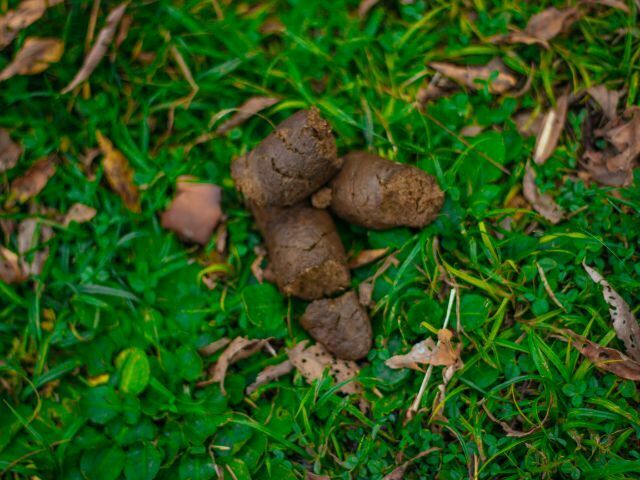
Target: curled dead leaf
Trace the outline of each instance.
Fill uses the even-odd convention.
[[[20,283],[26,280],[28,277],[27,273],[21,267],[18,255],[6,248],[0,245],[0,280],[8,284],[13,284]]]
[[[358,15],[360,19],[364,19],[372,8],[379,3],[379,0],[361,0],[361,1],[358,7]]]
[[[289,359],[274,365],[268,366],[259,373],[253,383],[247,387],[246,392],[247,394],[251,394],[259,387],[269,383],[289,373],[293,370],[293,365]]]
[[[441,62],[431,62],[429,66],[445,76],[453,80],[474,90],[478,90],[483,88],[483,84],[488,82],[489,93],[498,94],[503,94],[516,87],[518,82],[517,78],[511,73],[499,58],[495,58],[486,65],[478,66],[461,66],[453,64]]]
[[[561,10],[551,7],[535,15],[530,18],[524,31],[517,31],[504,35],[494,37],[490,40],[496,43],[512,43],[539,44],[548,49],[550,40],[563,33],[566,33],[576,21],[580,18],[581,14],[579,10],[575,7],[571,7]]]
[[[249,357],[261,350],[267,343],[268,339],[248,339],[244,337],[237,337],[231,341],[227,347],[222,353],[215,364],[209,370],[210,378],[202,382],[198,383],[198,386],[203,386],[219,382],[222,392],[226,394],[224,387],[224,381],[228,367],[241,360]]]
[[[450,366],[455,364],[460,358],[460,345],[454,347],[451,343],[453,333],[449,330],[443,329],[438,331],[438,345],[431,337],[412,346],[411,350],[406,354],[393,356],[385,361],[386,366],[393,369],[408,368],[420,371],[419,365]]]
[[[278,98],[261,96],[255,96],[250,98],[239,107],[237,109],[231,118],[221,124],[216,130],[217,135],[221,135],[242,124],[253,116],[265,109],[274,105],[280,101]],[[213,121],[218,117],[230,111],[226,110],[216,116]]]
[[[18,33],[40,19],[48,8],[60,4],[64,0],[24,0],[14,9],[9,11],[0,18],[0,51],[11,43]]]
[[[70,208],[64,217],[62,224],[66,227],[72,222],[76,222],[80,224],[87,222],[94,218],[97,212],[96,209],[81,203],[74,203]]]
[[[211,237],[222,216],[221,201],[221,188],[215,185],[206,183],[198,183],[195,177],[183,176],[178,179],[176,187],[176,195],[168,208],[161,214],[161,223],[163,227],[176,233],[182,239],[186,241],[206,245]]]
[[[551,156],[557,146],[561,134],[565,125],[569,100],[569,96],[566,93],[559,97],[555,107],[550,109],[545,115],[539,132],[534,150],[534,160],[536,164],[541,165]]]
[[[541,129],[544,116],[536,112],[527,111],[523,111],[515,114],[514,120],[517,129],[523,137],[537,136]]]
[[[4,129],[0,128],[0,174],[12,168],[16,165],[19,158],[22,153],[22,148],[12,140],[8,132]]]
[[[230,342],[229,338],[223,337],[203,347],[198,350],[201,355],[206,356],[210,356],[214,354],[218,351],[227,346]]]
[[[54,236],[52,228],[48,225],[35,218],[30,218],[21,222],[18,227],[18,252],[20,256],[20,263],[22,271],[28,276],[32,276],[39,275],[42,271],[45,263],[49,256],[49,247],[45,244]]]
[[[597,367],[601,369],[612,373],[621,378],[634,381],[640,381],[640,363],[627,356],[621,352],[615,349],[605,347],[591,341],[571,330],[566,329],[562,332],[573,340],[572,344],[577,350]]]
[[[40,73],[47,69],[51,64],[59,61],[64,51],[64,45],[61,40],[53,38],[46,38],[30,37],[25,40],[24,44],[15,57],[13,61],[0,72],[0,82],[8,79],[16,75],[32,75]]]
[[[22,203],[29,199],[34,197],[42,191],[56,171],[56,155],[50,155],[37,161],[21,176],[13,180],[11,184],[11,199],[10,204],[14,201]]]
[[[120,151],[114,148],[112,142],[98,131],[96,134],[100,149],[103,155],[102,163],[107,181],[111,187],[122,199],[128,209],[136,213],[140,212],[140,204],[138,188],[133,181],[134,172],[128,161]]]
[[[85,58],[82,66],[70,83],[60,92],[64,94],[69,92],[86,80],[87,80],[101,61],[107,52],[109,47],[113,40],[117,30],[118,25],[124,14],[128,4],[128,1],[119,5],[109,13],[104,26],[100,31],[97,38],[88,54]]]
[[[338,359],[327,351],[321,344],[315,344],[308,347],[306,340],[297,344],[292,348],[288,350],[289,359],[291,363],[310,384],[317,379],[322,378],[325,368],[329,368],[329,373],[336,383],[347,382],[339,388],[344,394],[358,394],[362,392],[362,387],[355,379],[359,372],[359,366],[353,361],[347,361]]]
[[[374,262],[385,256],[389,250],[388,248],[384,248],[380,249],[361,250],[357,255],[351,257],[348,262],[348,267],[351,269],[356,269]]]
[[[617,116],[617,106],[622,95],[622,92],[608,89],[603,85],[598,85],[588,89],[587,92],[600,106],[605,116],[610,120],[614,120]]]
[[[562,220],[563,216],[563,211],[555,201],[552,196],[546,193],[541,193],[536,183],[536,174],[531,165],[527,163],[523,180],[523,195],[536,211],[551,223],[556,224]]]
[[[629,306],[621,296],[617,293],[600,273],[583,262],[583,267],[592,280],[603,287],[603,296],[608,305],[613,327],[619,339],[622,340],[626,348],[627,354],[637,361],[640,361],[640,326]]]

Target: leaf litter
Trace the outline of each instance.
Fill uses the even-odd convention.
[[[19,158],[22,153],[22,150],[21,146],[14,142],[7,130],[0,128],[0,174],[12,168],[16,165]]]
[[[569,99],[569,95],[565,93],[558,98],[555,108],[551,108],[544,116],[539,132],[534,150],[534,162],[539,165],[543,164],[552,155],[556,148],[561,134],[562,134],[566,121]]]
[[[0,51],[12,42],[19,32],[30,26],[42,17],[48,8],[60,4],[64,0],[24,0],[14,9],[9,11],[0,18]]]
[[[24,44],[15,56],[13,61],[4,68],[0,73],[0,82],[4,81],[16,75],[32,75],[40,73],[44,71],[53,63],[58,62],[61,58],[64,51],[64,45],[61,40],[54,38],[48,38],[30,37],[25,40]]]
[[[483,84],[488,84],[489,92],[495,94],[503,94],[515,88],[518,83],[518,79],[508,69],[500,59],[496,57],[487,64],[479,66],[462,66],[449,63],[439,62],[432,62],[428,65],[441,74],[453,80],[462,85],[475,90],[479,90],[483,88]]]
[[[236,127],[241,125],[249,119],[260,112],[278,103],[280,101],[277,97],[255,96],[250,98],[237,108],[236,112],[227,120],[217,127],[216,134],[221,135]],[[230,111],[226,110],[217,114],[213,121]]]
[[[525,198],[539,214],[553,224],[559,223],[563,218],[564,214],[561,208],[555,201],[552,196],[547,193],[542,193],[536,183],[536,173],[530,163],[526,163],[525,174],[523,178],[523,194]]]
[[[50,155],[37,161],[21,176],[13,180],[11,184],[11,195],[8,203],[11,205],[16,201],[23,203],[39,194],[44,188],[53,175],[56,173],[56,163],[57,159],[56,155]]]
[[[118,150],[114,147],[112,142],[98,131],[96,134],[100,149],[103,155],[102,163],[107,181],[111,187],[122,199],[126,207],[131,211],[138,214],[141,210],[140,206],[139,191],[133,180],[134,172],[125,156]]]
[[[60,92],[66,94],[88,79],[104,57],[115,36],[118,25],[123,16],[128,5],[128,1],[119,5],[110,12],[106,20],[105,26],[101,29],[93,46],[85,58],[82,66],[70,83]]]

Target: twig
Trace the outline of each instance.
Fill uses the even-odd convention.
[[[430,364],[426,372],[418,393],[413,403],[407,412],[406,416],[407,420],[411,419],[417,412],[431,375],[433,370],[433,365]],[[442,328],[446,329],[448,325],[456,293],[456,287],[451,289],[445,320]],[[441,343],[438,339],[437,346]]]
[[[563,305],[557,298],[554,293],[549,284],[544,271],[538,262],[534,262],[537,268],[541,278],[544,287],[547,293],[555,304],[559,307],[566,312],[566,308]]]

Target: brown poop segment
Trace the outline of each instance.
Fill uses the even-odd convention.
[[[372,333],[370,321],[365,310],[359,303],[356,295],[352,290],[335,299],[321,299],[310,303],[300,321],[302,325],[314,339],[321,343],[332,353],[341,359],[350,360],[355,360],[365,357],[371,348],[372,338]]]
[[[258,225],[264,236],[269,258],[269,265],[279,289],[287,296],[294,296],[307,300],[313,300],[338,293],[350,286],[350,274],[347,264],[346,254],[332,218],[326,211],[317,209],[305,204],[289,207],[270,207],[266,208],[252,207]]]
[[[435,178],[416,167],[390,161],[366,152],[353,152],[345,156],[342,169],[330,183],[332,194],[330,206],[334,214],[351,223],[373,229],[383,229],[404,226],[421,228],[435,219],[444,202],[444,194],[436,182]]]
[[[250,202],[258,206],[286,206],[295,204],[308,197],[335,175],[341,166],[342,160],[337,157],[337,149],[330,125],[321,117],[318,109],[300,110],[284,121],[252,151],[232,162],[231,173],[237,187]]]

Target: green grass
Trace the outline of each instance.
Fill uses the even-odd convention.
[[[131,3],[132,27],[113,62],[105,60],[92,75],[86,94],[59,95],[81,64],[92,2],[73,1],[54,7],[0,54],[2,68],[27,35],[62,37],[67,48],[61,61],[42,74],[0,82],[0,122],[26,150],[17,167],[1,176],[0,202],[5,203],[8,183],[40,157],[59,150],[62,160],[57,173],[34,202],[0,212],[0,218],[20,220],[44,207],[64,212],[76,201],[96,207],[98,214],[89,224],[54,227],[50,258],[40,276],[20,286],[0,285],[0,478],[81,479],[149,478],[147,465],[162,479],[214,479],[213,458],[228,478],[303,479],[305,470],[344,479],[379,479],[403,461],[433,446],[439,449],[411,465],[404,478],[478,479],[632,479],[640,472],[640,397],[635,384],[599,371],[553,334],[563,326],[619,349],[601,292],[580,267],[583,260],[599,269],[637,311],[640,292],[638,174],[634,186],[620,191],[586,185],[575,177],[581,145],[581,122],[589,108],[584,100],[573,106],[558,149],[538,173],[538,182],[572,215],[555,227],[530,210],[510,207],[506,201],[520,191],[525,162],[531,158],[535,138],[521,138],[511,118],[520,108],[546,109],[554,91],[567,84],[575,91],[599,83],[627,91],[626,105],[637,105],[640,41],[634,2],[631,16],[607,7],[591,8],[566,36],[553,40],[549,52],[537,46],[498,46],[486,42],[486,37],[525,25],[528,18],[550,4],[506,0],[382,2],[361,22],[355,13],[357,2],[271,1],[260,3],[219,1],[225,18],[218,20],[212,0],[156,1]],[[228,175],[230,160],[255,146],[277,123],[298,109],[315,104],[333,125],[340,151],[369,149],[394,160],[415,164],[435,175],[447,194],[440,218],[422,232],[399,229],[375,233],[338,224],[347,250],[392,247],[400,260],[375,283],[374,346],[359,375],[372,410],[363,416],[356,399],[337,395],[329,378],[310,386],[298,375],[288,375],[245,398],[244,389],[264,366],[284,359],[284,347],[306,337],[296,321],[305,304],[284,299],[269,285],[258,286],[249,269],[261,240]],[[189,259],[195,254],[159,226],[158,214],[169,202],[177,176],[190,173],[223,186],[229,233],[228,274],[212,292],[199,283],[200,265]],[[432,334],[443,322],[448,292],[442,268],[460,290],[459,318],[465,366],[449,383],[444,411],[434,412],[438,367],[423,399],[424,411],[404,426],[403,419],[423,380],[419,372],[387,369],[383,360]],[[412,105],[418,89],[431,74],[427,61],[483,64],[497,55],[524,78],[534,65],[532,88],[521,98],[491,96],[487,91],[456,93],[429,106],[425,115]],[[109,137],[131,162],[142,190],[142,214],[130,213],[106,184],[97,159],[94,179],[81,166],[85,153],[96,146],[96,130]],[[230,368],[224,397],[217,385],[196,389],[212,359],[200,359],[196,349],[222,336],[276,337],[277,359],[261,353]],[[210,118],[254,95],[279,95],[284,101],[226,135],[188,149],[200,135],[211,131]],[[169,51],[175,46],[190,67],[199,90],[187,110],[180,102],[192,90]],[[466,147],[454,133],[474,122],[487,128]],[[542,426],[524,438],[510,437],[484,410],[519,430]],[[286,27],[285,33],[265,35],[259,31],[265,19],[277,16]],[[535,265],[540,264],[565,312],[551,302]],[[510,233],[498,226],[503,217],[521,214]],[[379,264],[355,271],[354,286],[371,275]],[[156,54],[148,66],[134,58],[139,50]],[[116,2],[103,1],[98,29]],[[488,164],[485,155],[502,164],[509,175]],[[150,380],[138,385],[147,361]],[[0,9],[18,2],[3,0]]]

